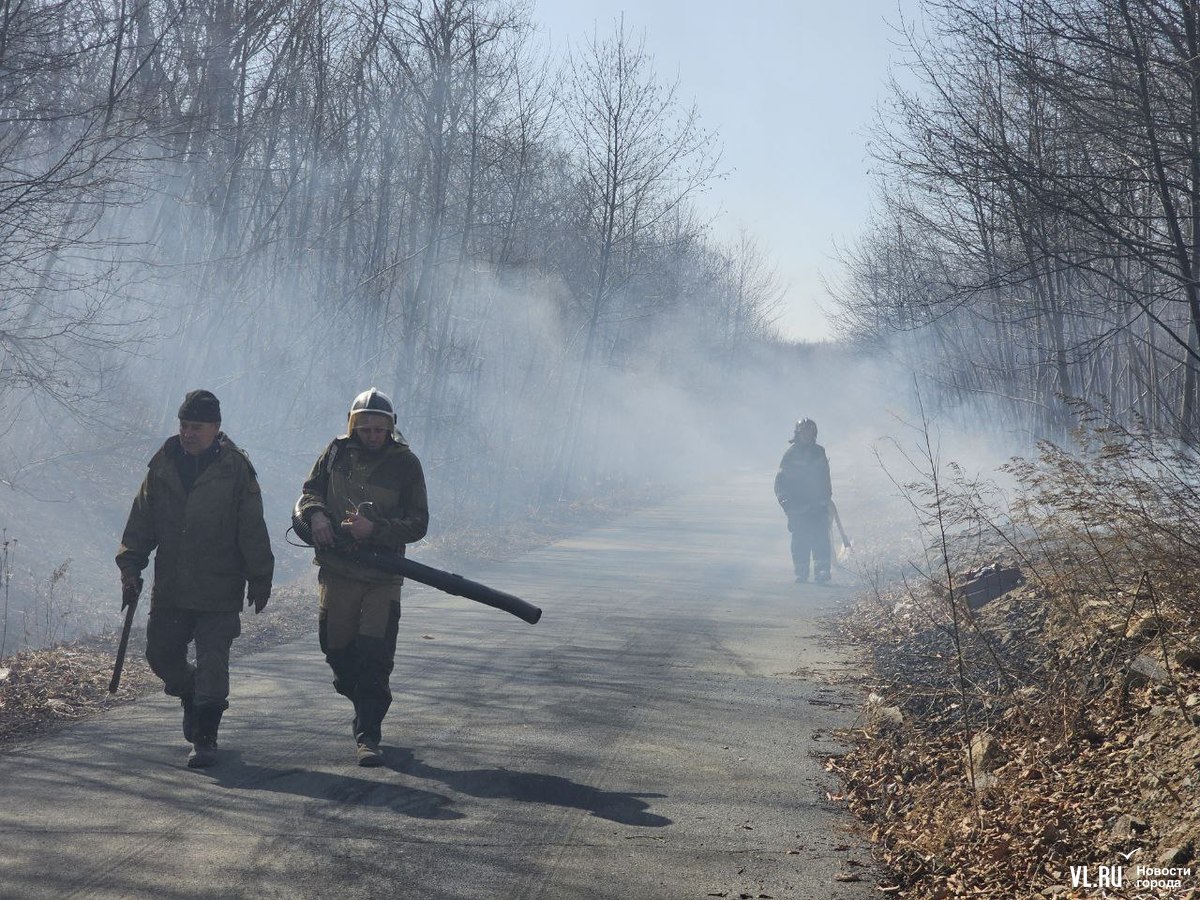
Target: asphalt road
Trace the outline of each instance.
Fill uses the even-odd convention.
[[[236,661],[231,702],[222,729],[220,766],[204,771],[187,770],[176,701],[158,694],[0,755],[0,896],[7,898],[546,898],[864,898],[875,894],[867,856],[842,808],[828,802],[820,754],[834,747],[827,730],[852,721],[858,703],[825,679],[846,661],[819,623],[849,588],[793,584],[782,518],[771,497],[770,473],[742,474],[730,481],[501,565],[462,573],[536,602],[546,612],[536,627],[468,601],[407,584],[393,687],[397,696],[384,728],[385,767],[368,771],[354,765],[349,703],[335,694],[314,637]],[[860,882],[837,881],[838,872],[860,873]]]

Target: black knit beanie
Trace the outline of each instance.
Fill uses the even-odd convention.
[[[186,396],[178,412],[178,419],[186,421],[212,423],[217,423],[221,422],[220,404],[216,396],[209,391],[201,389],[190,391]]]

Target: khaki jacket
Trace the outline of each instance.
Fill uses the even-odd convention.
[[[273,575],[274,559],[264,518],[261,491],[248,457],[222,433],[218,435],[218,456],[198,477],[190,494],[186,493],[174,462],[175,455],[183,452],[177,436],[170,437],[148,463],[148,471],[129,514],[116,561],[122,572],[143,570],[156,549],[151,605],[211,612],[240,611],[247,583],[269,589]]]
[[[427,532],[429,516],[426,486],[420,461],[403,440],[390,440],[379,451],[369,451],[351,436],[341,436],[330,443],[314,464],[304,485],[298,511],[308,521],[316,510],[325,511],[335,529],[347,514],[369,501],[361,512],[374,523],[374,531],[365,545],[403,555],[406,544],[421,540]],[[343,577],[375,584],[400,584],[402,577],[343,559],[336,554],[317,549],[315,563]]]

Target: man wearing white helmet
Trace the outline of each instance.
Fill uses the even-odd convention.
[[[783,456],[774,484],[775,493],[787,516],[789,530],[792,536],[791,549],[797,582],[808,581],[811,556],[814,580],[820,583],[829,582],[832,552],[829,530],[830,522],[831,481],[828,461],[824,447],[816,443],[817,427],[813,420],[806,418],[797,422],[791,444]]]
[[[427,493],[421,464],[396,428],[396,415],[390,399],[373,387],[356,396],[349,411],[347,433],[334,439],[316,461],[303,488],[298,510],[311,529],[316,553],[320,597],[319,642],[333,673],[335,689],[354,703],[353,727],[359,766],[377,766],[383,761],[379,749],[382,721],[392,701],[389,680],[393,668],[400,613],[401,577],[341,557],[329,549],[341,539],[403,555],[405,545],[423,539],[428,525]]]

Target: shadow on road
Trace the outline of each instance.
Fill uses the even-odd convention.
[[[595,816],[623,824],[642,827],[664,827],[673,823],[671,819],[648,812],[649,804],[641,798],[664,798],[663,794],[635,794],[603,790],[580,784],[559,776],[514,771],[503,768],[454,770],[436,767],[416,758],[412,751],[404,748],[383,747],[384,764],[393,771],[419,778],[438,781],[455,791],[475,797],[504,799],[574,808],[589,812]]]
[[[331,803],[383,808],[416,818],[436,820],[451,820],[463,818],[463,814],[450,808],[452,800],[444,795],[411,787],[351,776],[293,768],[276,768],[243,762],[240,750],[221,750],[221,764],[205,771],[217,784],[228,789],[267,791],[293,795]]]

